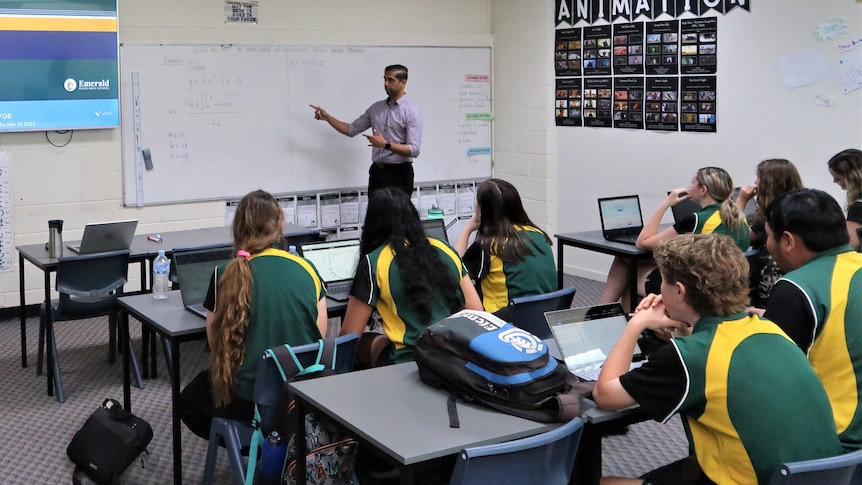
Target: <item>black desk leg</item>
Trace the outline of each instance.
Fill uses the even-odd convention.
[[[297,413],[296,412],[292,421],[289,425],[295,432],[295,454],[296,452],[295,483],[298,485],[306,485],[306,463],[307,445],[304,418],[308,411],[304,402],[300,399],[295,399]]]
[[[639,299],[638,288],[638,260],[634,258],[630,259],[629,272],[630,294],[630,308],[624,310],[628,312],[633,312],[637,305]]]
[[[570,485],[599,485],[602,473],[602,438],[601,433],[597,426],[589,423],[585,423],[572,474],[570,478]]]
[[[558,283],[558,289],[562,289],[564,282],[564,245],[558,238],[557,243],[557,261]]]
[[[129,347],[123,356],[123,404],[126,411],[131,412],[131,397],[130,358],[131,350]],[[125,335],[129,335],[129,319],[128,314],[123,310],[120,315],[120,324]]]
[[[172,400],[172,421],[174,476],[174,483],[178,485],[182,483],[182,447],[181,432],[180,409],[180,400],[179,343],[171,338],[172,361],[171,376]]]
[[[20,308],[21,356],[22,368],[27,368],[27,363],[26,329],[26,309],[24,263],[24,258],[19,251],[18,265],[19,269],[19,286]]]

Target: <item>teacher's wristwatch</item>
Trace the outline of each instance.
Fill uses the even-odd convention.
[[[391,150],[391,143],[387,142],[384,147],[387,150]]]

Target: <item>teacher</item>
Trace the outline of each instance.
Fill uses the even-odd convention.
[[[404,94],[408,76],[408,70],[405,66],[397,64],[386,66],[384,74],[384,88],[388,97],[373,104],[359,117],[349,124],[335,118],[319,106],[309,105],[314,111],[315,119],[325,121],[340,133],[352,137],[371,128],[373,135],[364,135],[372,148],[372,164],[369,171],[368,193],[370,199],[375,192],[386,187],[394,187],[412,196],[414,181],[413,161],[420,153],[422,137],[422,118],[417,106]]]

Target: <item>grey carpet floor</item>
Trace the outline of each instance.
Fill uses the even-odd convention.
[[[66,400],[62,405],[47,395],[45,377],[35,375],[38,328],[38,319],[32,318],[27,321],[29,368],[22,368],[20,364],[19,320],[0,321],[0,425],[4,431],[0,440],[0,468],[3,472],[0,482],[12,484],[53,484],[70,482],[74,467],[64,452],[74,433],[105,397],[122,400],[121,360],[111,366],[107,361],[107,319],[96,319],[59,323],[56,329]],[[654,422],[646,422],[631,426],[626,434],[603,439],[604,475],[635,476],[687,455],[687,444],[679,418],[674,418],[670,423],[662,425]],[[161,350],[158,359],[158,378],[145,381],[145,389],[132,388],[132,410],[153,425],[154,435],[143,469],[137,461],[121,476],[121,482],[131,484],[163,484],[172,482],[171,394]],[[201,483],[207,443],[182,426],[183,457],[183,478],[186,483]],[[207,365],[203,342],[190,342],[181,345],[181,378],[183,385]],[[577,288],[574,307],[597,302],[603,283],[567,276],[566,284]],[[226,454],[221,449],[217,468],[216,483],[229,483],[230,478]],[[131,321],[131,330],[135,352],[140,352],[140,323]]]

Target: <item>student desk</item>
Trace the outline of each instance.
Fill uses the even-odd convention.
[[[140,263],[141,292],[149,291],[147,261],[151,262],[161,248],[170,254],[174,248],[221,245],[228,245],[232,243],[231,227],[226,226],[209,228],[174,231],[161,233],[164,242],[158,243],[147,239],[148,233],[135,235],[130,248],[130,262]],[[24,261],[28,261],[42,271],[44,276],[44,303],[50,304],[52,291],[50,274],[57,270],[58,258],[50,258],[45,243],[16,246],[19,254],[19,283],[22,367],[27,367],[26,334],[26,310]],[[284,235],[292,243],[318,240],[319,231],[290,224],[284,224]],[[64,256],[70,256],[76,254],[64,247]]]
[[[538,434],[558,427],[560,423],[541,423],[501,413],[491,409],[459,401],[457,405],[461,428],[450,428],[447,407],[448,394],[420,381],[416,363],[405,363],[291,383],[299,410],[296,416],[304,416],[308,410],[315,410],[342,424],[365,446],[369,446],[401,470],[401,484],[412,484],[417,474],[438,462],[442,458],[455,455],[463,448],[502,442]],[[304,427],[298,426],[297,447],[305,447]],[[305,453],[298,449],[297,470],[305,470]],[[297,473],[298,483],[305,484],[305,473]]]
[[[634,263],[638,260],[648,260],[652,258],[652,252],[642,250],[632,245],[609,241],[604,238],[601,230],[593,230],[558,234],[554,234],[557,241],[557,257],[558,287],[562,289],[564,278],[564,250],[566,246],[589,250],[618,257],[629,259]],[[631,264],[629,274],[632,303],[638,301],[637,284],[637,264]]]
[[[206,324],[204,319],[186,310],[183,305],[179,291],[170,291],[167,300],[154,300],[151,294],[142,294],[122,297],[118,299],[123,314],[120,321],[124,331],[128,332],[129,316],[137,318],[147,330],[155,332],[169,342],[171,362],[169,369],[171,386],[174,483],[178,484],[182,483],[182,456],[180,412],[180,343],[195,340],[206,339]],[[131,411],[131,385],[129,352],[123,352],[123,389],[124,409]],[[330,315],[341,315],[346,309],[346,303],[337,302],[327,299],[327,308]]]

